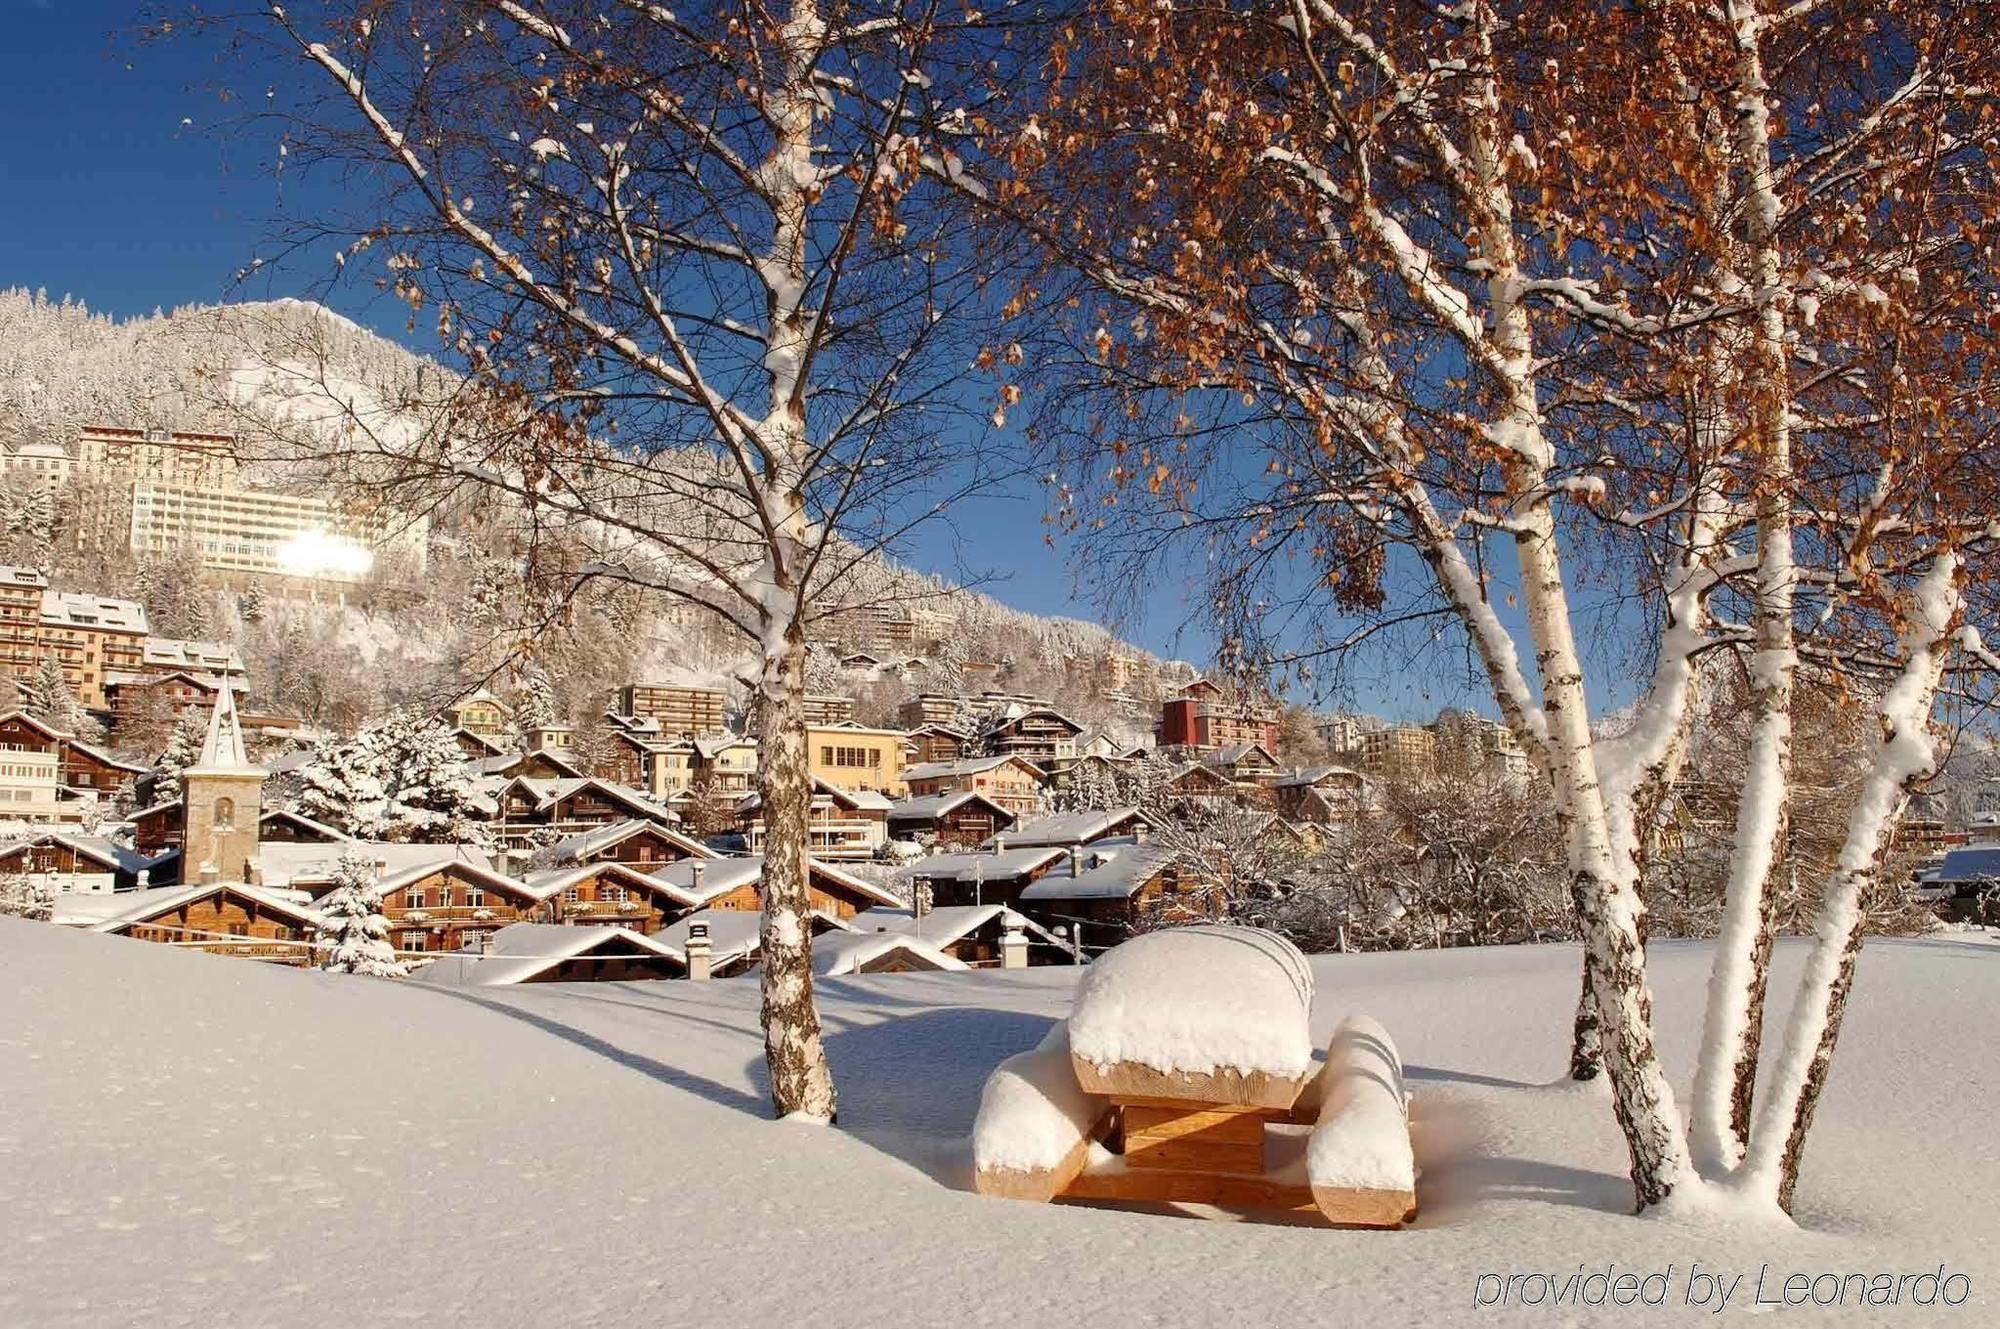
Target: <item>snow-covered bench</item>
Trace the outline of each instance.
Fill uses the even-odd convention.
[[[1282,1210],[1351,1226],[1396,1227],[1415,1212],[1414,1175],[1400,1062],[1386,1031],[1366,1017],[1349,1018],[1336,1032],[1324,1063],[1314,1061],[1310,1039],[1312,976],[1302,956],[1281,938],[1249,928],[1201,927],[1151,933],[1109,951],[1085,974],[1072,1015],[1035,1049],[1004,1061],[987,1082],[974,1131],[976,1186],[982,1194],[1034,1200],[1196,1203],[1237,1211]]]

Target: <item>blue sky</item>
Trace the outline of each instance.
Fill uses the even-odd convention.
[[[94,309],[123,317],[188,303],[314,293],[323,270],[275,265],[240,283],[236,276],[253,257],[268,256],[272,217],[311,211],[313,182],[273,174],[274,140],[254,127],[215,131],[222,120],[240,120],[245,103],[224,104],[219,90],[226,85],[261,98],[265,71],[220,59],[211,44],[180,40],[148,44],[136,40],[137,0],[7,0],[10,42],[7,74],[0,88],[0,286],[23,286],[76,297]],[[1038,486],[1025,480],[1006,492],[960,505],[949,522],[919,536],[908,552],[911,563],[950,576],[974,580],[999,599],[1034,612],[1106,617],[1074,584],[1071,550],[1045,542],[1046,499]],[[1206,662],[1213,635],[1190,616],[1184,569],[1167,567],[1136,583],[1140,589],[1123,597],[1116,626],[1126,637],[1156,652]],[[1352,701],[1365,709],[1427,717],[1440,705],[1467,703],[1455,669],[1385,670],[1359,682]],[[350,287],[325,296],[341,312],[405,343],[407,310]]]

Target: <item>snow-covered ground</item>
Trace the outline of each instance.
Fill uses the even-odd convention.
[[[970,1193],[969,1133],[983,1077],[1002,1057],[1032,1046],[1068,1007],[1076,975],[1068,969],[827,979],[821,988],[843,1108],[838,1129],[768,1122],[752,981],[551,986],[478,993],[287,970],[0,918],[0,1214],[0,1326],[585,1325],[1213,1324],[1628,1323],[1632,1310],[1474,1307],[1481,1274],[1672,1273],[1667,1306],[1636,1319],[1694,1324],[1712,1308],[1685,1305],[1690,1269],[1744,1276],[1726,1315],[1747,1316],[1760,1267],[1768,1297],[1787,1273],[1964,1272],[1972,1293],[1963,1307],[1776,1311],[1781,1324],[1993,1323],[2000,1303],[2000,1077],[1994,1062],[2000,951],[1956,940],[1872,943],[1865,955],[1842,1054],[1811,1148],[1797,1231],[1628,1216],[1621,1143],[1601,1090],[1545,1084],[1562,1067],[1577,956],[1554,947],[1315,958],[1314,1041],[1352,1010],[1375,1014],[1400,1044],[1414,1093],[1423,1216],[1414,1231],[1330,1232],[984,1199]],[[1707,948],[1662,943],[1654,949],[1666,1054],[1688,1067]],[[1795,974],[1799,948],[1783,946],[1778,982]]]

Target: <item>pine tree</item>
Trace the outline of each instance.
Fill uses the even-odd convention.
[[[321,956],[320,967],[328,971],[378,977],[403,977],[408,967],[397,959],[391,943],[374,864],[358,850],[349,850],[338,859],[332,880],[333,888],[318,907],[325,920],[314,940]]]
[[[238,606],[240,615],[244,622],[249,623],[261,622],[266,614],[265,597],[261,586],[253,583],[239,599]]]
[[[197,762],[205,739],[206,725],[199,710],[189,709],[181,713],[176,719],[164,750],[155,764],[154,803],[167,802],[179,799],[183,793],[182,776],[186,769]]]
[[[59,660],[53,655],[44,655],[40,660],[35,677],[30,681],[26,701],[26,708],[30,715],[58,729],[72,733],[76,731],[81,714],[81,707],[72,690]]]
[[[463,753],[446,724],[415,711],[399,711],[352,739],[323,742],[301,771],[300,810],[360,838],[402,842],[487,844],[491,837],[482,812],[473,805],[474,787]]]
[[[522,669],[520,696],[516,708],[516,721],[522,731],[527,732],[558,723],[560,711],[555,690],[545,671],[539,665],[530,663]]]

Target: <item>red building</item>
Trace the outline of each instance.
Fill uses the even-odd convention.
[[[1161,747],[1186,747],[1205,751],[1241,744],[1260,744],[1266,751],[1276,753],[1279,727],[1276,714],[1236,698],[1208,680],[1200,678],[1163,703],[1155,737]]]

